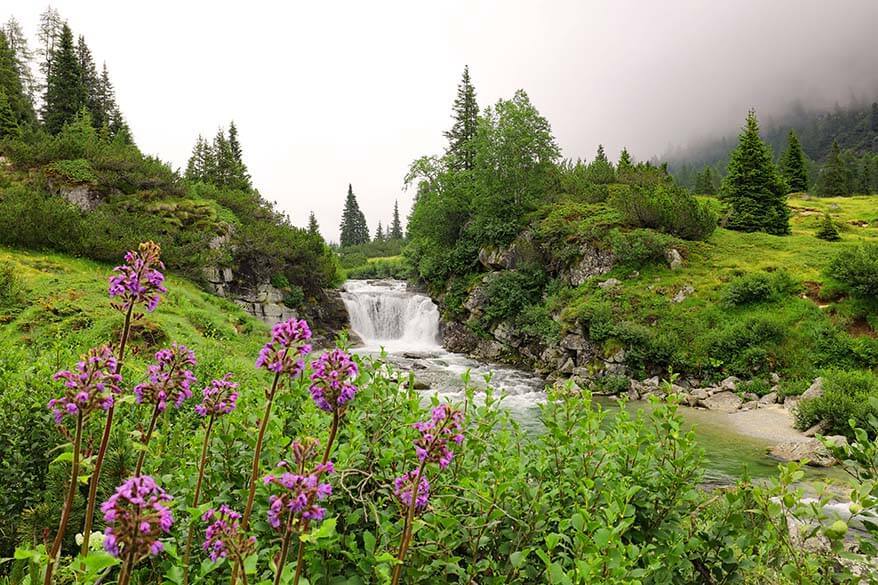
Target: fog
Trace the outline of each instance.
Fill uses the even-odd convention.
[[[637,159],[647,159],[706,136],[734,132],[751,106],[764,119],[781,115],[795,101],[807,108],[827,108],[856,99],[873,101],[878,95],[878,1],[785,0],[629,2],[580,1],[288,2],[166,2],[133,3],[71,0],[53,4],[77,34],[84,34],[97,60],[107,62],[121,107],[141,149],[183,168],[197,134],[213,135],[219,125],[235,119],[255,186],[302,226],[313,209],[325,237],[335,241],[346,187],[351,182],[370,227],[389,221],[394,198],[405,216],[413,195],[402,191],[402,179],[411,159],[444,149],[443,131],[451,125],[450,108],[463,67],[469,64],[481,107],[523,88],[551,125],[566,157],[591,157],[600,142],[612,156],[626,145]],[[30,0],[5,0],[0,18],[15,15],[34,39],[41,6]]]

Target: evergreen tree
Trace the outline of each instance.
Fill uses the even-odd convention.
[[[228,136],[228,143],[232,158],[232,163],[233,167],[231,181],[233,186],[238,189],[247,190],[252,188],[251,178],[243,159],[242,148],[238,136],[238,132],[233,120],[229,125]]]
[[[317,220],[313,211],[311,211],[309,215],[308,225],[307,229],[310,234],[316,236],[320,236],[319,227]]]
[[[4,89],[0,86],[0,140],[10,137],[16,137],[20,135],[20,129],[18,122],[6,96]]]
[[[369,240],[369,234],[364,215],[359,207],[350,183],[343,211],[340,227],[340,244],[342,247],[367,243]]]
[[[825,212],[820,227],[816,233],[817,238],[827,241],[837,241],[841,239],[837,229],[832,220],[831,215],[827,212]]]
[[[242,158],[242,149],[238,137],[238,133],[234,121],[231,121],[229,126],[228,135],[228,140],[231,151],[235,161],[239,163],[243,163]]]
[[[840,148],[837,141],[833,141],[831,151],[827,160],[820,172],[817,183],[817,194],[825,196],[846,196],[851,194],[851,183],[849,173],[842,156]]]
[[[24,33],[19,22],[13,16],[8,20],[3,29],[8,44],[14,55],[18,75],[23,87],[24,92],[31,104],[34,102],[37,92],[37,84],[31,69],[31,63],[33,60],[33,53],[29,46],[27,38]]]
[[[385,241],[385,236],[381,221],[379,219],[373,241],[377,242],[381,242]]]
[[[878,133],[878,102],[873,102],[871,107],[870,120],[870,125],[872,132]]]
[[[694,191],[696,194],[709,195],[716,195],[716,176],[713,170],[710,166],[705,166],[701,173],[697,173],[695,180]]]
[[[90,112],[94,126],[98,129],[102,128],[104,124],[108,122],[107,116],[102,108],[101,89],[101,79],[99,75],[91,52],[86,43],[84,36],[80,35],[77,40],[76,48],[78,61],[85,93],[86,99],[85,103]]]
[[[475,153],[472,141],[475,136],[477,128],[478,110],[475,89],[471,82],[468,66],[465,66],[461,82],[458,87],[457,94],[452,108],[454,121],[452,128],[444,134],[449,143],[446,153],[450,159],[450,167],[455,170],[471,170],[475,162]]]
[[[603,145],[599,144],[596,154],[595,160],[603,162],[608,164],[608,159],[605,153]]]
[[[627,148],[623,148],[621,152],[617,167],[617,171],[630,171],[633,166],[632,160]]]
[[[43,120],[48,131],[53,134],[60,132],[64,125],[72,120],[82,107],[86,106],[86,93],[77,53],[74,46],[72,33],[68,25],[64,23],[57,48],[52,58],[50,74],[47,80],[47,87],[44,101]]]
[[[187,168],[185,174],[185,179],[195,182],[199,181],[206,182],[208,179],[207,172],[209,153],[209,146],[201,134],[199,134],[187,164]]]
[[[22,81],[19,74],[15,53],[7,42],[6,34],[0,29],[0,89],[4,93],[7,105],[15,122],[15,126],[20,128],[34,122],[34,115],[31,102],[22,85]]]
[[[773,162],[770,147],[761,140],[755,111],[751,110],[748,114],[745,127],[739,137],[739,143],[730,155],[727,174],[722,184],[721,193],[729,208],[730,214],[727,223],[728,228],[747,232],[762,231],[772,234],[781,235],[790,233],[789,211],[786,201],[787,187]]]
[[[586,174],[587,181],[596,184],[609,184],[615,182],[615,172],[613,167],[607,157],[603,146],[599,144],[595,158],[587,167]]]
[[[797,135],[793,130],[789,130],[787,147],[780,159],[780,169],[788,185],[791,192],[803,192],[807,190],[808,184],[808,172],[806,159]]]
[[[51,73],[55,54],[62,35],[62,30],[64,23],[58,11],[50,6],[40,15],[40,22],[38,34],[38,40],[39,46],[37,52],[40,59],[39,68],[42,78],[38,88],[44,95],[48,83],[48,79]]]
[[[403,234],[398,207],[398,201],[395,200],[394,205],[392,223],[388,233],[389,239],[394,240],[399,240],[403,239]]]

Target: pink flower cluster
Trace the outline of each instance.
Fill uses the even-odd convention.
[[[192,396],[191,385],[196,382],[195,376],[188,368],[196,364],[195,353],[182,345],[174,343],[171,347],[160,350],[155,355],[156,362],[148,367],[148,380],[134,388],[137,404],[146,403],[155,404],[161,413],[166,409],[168,402],[172,402],[178,409],[185,400]]]
[[[453,457],[453,452],[449,447],[449,440],[460,446],[465,437],[462,433],[463,425],[463,413],[447,403],[443,403],[432,410],[431,418],[426,421],[416,423],[412,426],[422,434],[415,442],[415,448],[418,459],[423,462],[437,462],[442,469],[448,466]]]
[[[238,392],[236,391],[238,384],[231,381],[232,373],[227,373],[223,378],[214,380],[207,386],[203,390],[203,398],[202,402],[195,406],[195,410],[201,417],[212,416],[220,416],[231,413],[236,407],[236,402],[238,398]]]
[[[333,412],[339,410],[354,397],[357,388],[351,380],[358,375],[358,367],[349,354],[339,348],[335,348],[322,354],[318,359],[312,362],[312,370],[310,392],[317,407],[327,412]]]
[[[306,321],[292,318],[286,321],[276,324],[272,329],[272,338],[261,350],[255,365],[258,368],[262,367],[272,372],[286,374],[290,376],[298,376],[306,366],[301,358],[311,352],[312,346],[306,341],[311,338],[312,333]]]
[[[397,478],[394,481],[393,493],[403,506],[407,508],[411,505],[412,498],[412,494],[415,493],[415,509],[421,511],[426,508],[429,499],[430,489],[430,485],[428,479],[422,474],[417,486],[414,485],[417,479],[417,470],[413,470]]]
[[[213,562],[222,558],[226,558],[230,553],[239,558],[244,558],[251,552],[256,542],[255,536],[247,537],[240,531],[240,524],[241,514],[223,504],[218,510],[210,509],[203,514],[202,520],[210,523],[206,530],[203,547]]]
[[[63,370],[56,373],[52,378],[57,381],[63,381],[65,389],[63,396],[49,401],[48,406],[52,411],[56,423],[60,424],[65,415],[87,415],[99,409],[107,410],[113,406],[115,396],[121,393],[122,376],[117,373],[118,363],[109,347],[104,346],[100,348],[91,349],[76,366],[73,371]]]
[[[135,559],[148,554],[157,555],[164,549],[159,537],[169,532],[174,521],[171,512],[166,504],[173,499],[149,476],[137,476],[129,479],[116,488],[115,493],[100,506],[107,526],[105,532],[104,547],[111,554],[118,557],[123,552],[134,551]]]
[[[113,268],[114,274],[109,279],[109,297],[120,297],[122,301],[116,308],[126,310],[133,305],[143,303],[148,311],[153,311],[159,303],[162,294],[168,291],[163,285],[164,276],[160,270],[164,270],[164,266],[160,259],[160,246],[153,242],[140,243],[138,252],[128,251],[125,256],[125,264]]]
[[[273,485],[282,489],[280,495],[272,494],[269,499],[268,522],[274,528],[279,531],[289,521],[305,520],[316,521],[322,520],[325,514],[325,509],[315,503],[324,499],[332,493],[331,485],[327,483],[321,483],[320,479],[323,474],[330,474],[334,471],[333,462],[329,461],[325,464],[319,464],[308,474],[296,473],[286,471],[277,475],[269,475],[264,478],[265,485]],[[287,462],[281,461],[277,467],[290,468]]]

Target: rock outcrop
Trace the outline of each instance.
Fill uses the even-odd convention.
[[[836,461],[829,451],[818,438],[807,438],[799,441],[792,441],[779,444],[769,450],[770,455],[782,461],[807,461],[809,465],[820,467],[828,467],[834,465]],[[837,446],[846,443],[847,439],[842,435],[825,437],[827,441]]]

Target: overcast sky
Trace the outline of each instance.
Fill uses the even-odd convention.
[[[77,35],[84,34],[98,62],[106,61],[123,111],[141,149],[183,168],[197,133],[213,136],[218,126],[236,120],[247,163],[258,189],[302,226],[313,209],[325,237],[335,241],[347,184],[351,182],[371,229],[389,220],[395,198],[406,216],[413,196],[401,190],[409,161],[444,149],[443,131],[450,125],[450,108],[464,64],[469,64],[481,107],[524,88],[551,125],[565,156],[591,158],[599,142],[613,155],[626,144],[639,161],[707,134],[734,131],[752,105],[763,118],[780,113],[793,100],[819,106],[878,97],[878,0],[614,1],[398,1],[303,2],[54,1]],[[34,0],[3,0],[0,19],[15,14],[33,40],[42,5]]]

